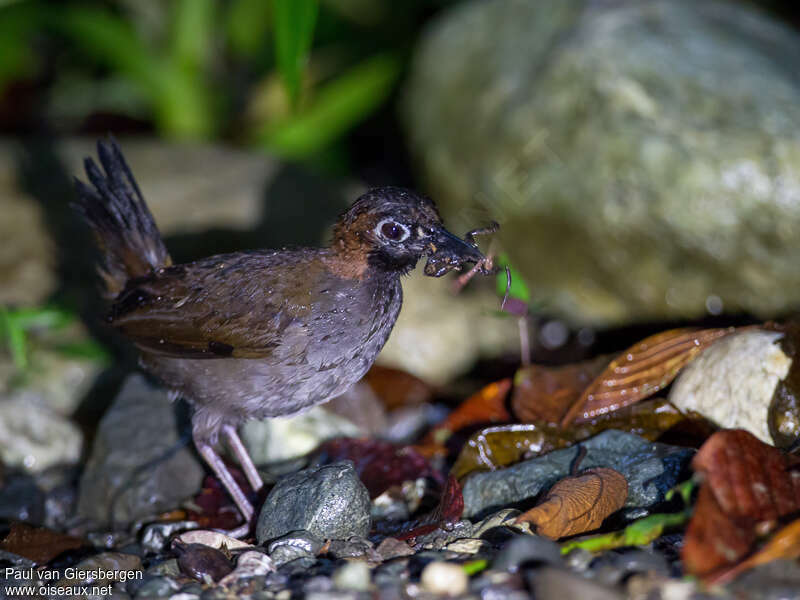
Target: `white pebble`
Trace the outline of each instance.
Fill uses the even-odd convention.
[[[424,589],[430,593],[454,596],[462,595],[466,593],[468,589],[468,576],[460,566],[454,563],[442,562],[432,562],[425,567],[421,575],[421,583]]]

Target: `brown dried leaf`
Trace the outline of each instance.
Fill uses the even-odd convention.
[[[511,402],[512,412],[522,422],[542,421],[552,423],[560,423],[566,413],[592,381],[606,368],[610,361],[609,357],[599,357],[593,360],[557,367],[550,367],[539,365],[533,365],[520,369],[516,374],[514,380],[514,389]]]
[[[406,406],[414,406],[431,401],[434,395],[434,388],[419,378],[404,371],[377,365],[373,365],[363,379],[383,403],[387,410],[393,410]]]
[[[39,565],[46,564],[63,552],[80,548],[89,545],[85,540],[44,528],[40,528],[17,522],[13,522],[9,533],[0,543],[0,549],[26,558]]]
[[[606,517],[623,507],[628,495],[628,486],[625,477],[613,469],[600,467],[590,469],[579,475],[564,478],[554,485],[541,503],[518,517],[517,523],[527,522],[533,525],[536,533],[554,540],[591,531],[599,528]]]
[[[708,582],[721,585],[731,581],[740,574],[757,566],[779,559],[794,560],[800,557],[800,519],[797,519],[776,532],[772,538],[757,552],[733,567],[713,576]]]
[[[496,470],[528,458],[570,445],[608,429],[617,429],[634,433],[649,440],[654,441],[678,424],[689,419],[665,399],[657,398],[608,414],[599,416],[590,423],[575,426],[567,430],[551,423],[540,422],[494,426],[475,432],[462,447],[458,457],[450,473],[460,479],[475,471]]]
[[[683,552],[683,559],[688,571],[694,574],[705,576],[717,570],[734,564],[750,551],[759,534],[776,524],[777,520],[800,510],[800,472],[796,469],[800,460],[762,442],[748,432],[741,430],[724,430],[713,434],[703,446],[693,460],[692,466],[704,479],[692,519],[687,530]]]
[[[588,421],[599,415],[614,411],[648,397],[671,383],[681,369],[711,343],[733,332],[734,328],[700,330],[684,328],[665,331],[642,340],[624,352],[607,367],[584,391],[562,420],[561,425],[566,428],[570,423]]]
[[[432,429],[421,442],[422,447],[432,444],[442,446],[453,433],[465,427],[488,423],[508,422],[512,418],[506,407],[506,398],[511,387],[511,379],[503,379],[486,386],[463,402],[439,425]]]
[[[460,479],[475,471],[490,471],[505,467],[526,458],[568,446],[576,441],[573,436],[557,428],[540,423],[514,424],[489,427],[474,433],[464,445],[451,470],[451,475]]]

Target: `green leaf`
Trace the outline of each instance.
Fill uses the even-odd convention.
[[[462,568],[467,575],[470,576],[478,573],[483,571],[488,568],[489,564],[488,560],[484,559],[476,559],[463,564]]]
[[[211,0],[176,0],[172,6],[170,52],[173,60],[178,67],[182,69],[198,72],[205,66],[210,52],[210,43],[214,36],[215,14],[216,4]]]
[[[395,55],[377,55],[357,65],[320,89],[312,105],[302,113],[278,124],[268,123],[255,133],[257,143],[277,154],[291,158],[305,158],[321,150],[338,138],[380,106],[388,96],[400,72],[401,62]]]
[[[270,3],[260,0],[233,0],[227,13],[226,23],[227,37],[233,51],[242,56],[253,57],[262,47],[272,24],[272,15]]]
[[[293,106],[297,105],[301,88],[302,76],[307,61],[313,38],[313,34],[318,12],[318,0],[272,0],[275,35],[275,47],[278,69],[283,79]]]
[[[577,547],[592,552],[599,552],[621,547],[646,545],[661,536],[666,529],[682,525],[688,521],[692,512],[688,510],[678,513],[667,513],[650,515],[636,521],[621,531],[582,538],[564,543],[561,547],[561,553],[565,555]]]
[[[10,311],[4,306],[0,306],[0,321],[1,331],[11,353],[13,363],[17,369],[21,371],[27,368],[28,364],[27,351],[27,343],[25,331],[19,324],[12,319]]]
[[[197,138],[209,135],[214,124],[209,97],[210,90],[203,85],[203,79],[198,72],[183,68],[177,63],[157,53],[144,43],[133,28],[120,17],[101,9],[70,7],[61,11],[53,9],[48,14],[48,22],[52,28],[69,39],[89,56],[110,68],[136,85],[151,104],[158,127],[170,136],[184,138]],[[191,45],[196,43],[194,26],[184,25],[180,27],[191,32],[176,36],[185,41],[175,42],[181,49],[177,50],[185,59]],[[184,17],[189,24],[198,17]]]
[[[516,298],[526,303],[530,303],[531,299],[530,289],[519,271],[511,265],[506,254],[499,255],[498,265],[502,267],[508,266],[511,272],[511,284],[509,293],[509,297]],[[505,269],[501,269],[496,276],[496,286],[497,292],[501,297],[505,295],[507,286],[507,277]]]

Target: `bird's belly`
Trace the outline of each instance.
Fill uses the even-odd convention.
[[[302,328],[283,336],[287,343],[280,345],[268,358],[224,358],[204,359],[142,355],[142,365],[195,406],[198,412],[213,413],[215,419],[237,424],[251,418],[257,419],[295,414],[342,394],[362,377],[372,364],[389,336],[400,309],[401,297],[392,295],[367,314],[371,317],[349,314],[339,319],[328,318],[327,326]]]

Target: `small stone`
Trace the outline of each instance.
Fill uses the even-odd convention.
[[[463,554],[477,554],[481,552],[489,552],[493,546],[485,540],[473,538],[462,538],[449,543],[445,547],[446,550]]]
[[[308,557],[312,558],[316,556],[322,548],[323,544],[322,540],[307,531],[302,530],[295,531],[273,541],[268,547],[268,553],[275,565],[279,567],[285,564],[300,558]]]
[[[381,541],[376,550],[383,560],[386,561],[398,557],[414,555],[414,551],[407,542],[392,537],[388,537]]]
[[[229,585],[238,579],[261,576],[275,571],[275,565],[272,559],[264,553],[255,550],[251,550],[243,553],[238,557],[235,570],[224,577],[219,581],[220,585]]]
[[[211,547],[201,544],[185,544],[177,540],[172,546],[178,556],[178,565],[182,573],[204,583],[209,583],[218,581],[233,571],[233,566],[222,552]]]
[[[435,561],[430,563],[423,569],[420,580],[423,588],[430,593],[453,596],[457,596],[465,594],[468,589],[468,577],[461,566],[448,562]]]
[[[155,554],[162,552],[167,546],[168,542],[176,532],[197,528],[198,524],[193,521],[176,521],[178,522],[154,523],[146,525],[141,536],[141,542],[143,549],[147,552]],[[190,541],[182,540],[187,543],[191,543]]]
[[[0,489],[0,520],[13,521],[21,521],[36,525],[41,525],[45,517],[45,494],[37,485],[35,480],[32,476],[20,473],[6,478]]]
[[[335,559],[354,558],[366,556],[371,556],[375,554],[372,543],[368,539],[357,537],[353,537],[347,540],[332,540],[327,553]]]
[[[355,472],[352,462],[346,461],[307,469],[281,478],[268,495],[260,512],[256,532],[259,543],[274,539],[293,531],[306,530],[323,539],[345,539],[355,536],[366,537],[370,527],[370,503],[368,491]]]
[[[347,562],[341,567],[336,570],[333,575],[333,582],[335,587],[341,590],[362,591],[367,591],[371,588],[370,583],[371,570],[365,561],[352,560]]]
[[[141,584],[136,585],[135,590],[132,590],[134,594],[134,598],[166,598],[170,597],[178,590],[180,586],[176,580],[169,576],[161,575],[147,576],[142,580]]]
[[[623,596],[617,589],[595,583],[569,571],[552,567],[543,567],[536,572],[535,577],[531,577],[536,600],[562,600],[574,598],[583,598],[595,600],[623,600]]]
[[[538,564],[563,565],[563,560],[558,544],[547,538],[539,536],[522,534],[517,536],[504,546],[493,562],[492,567],[494,570],[517,572],[523,565]]]

